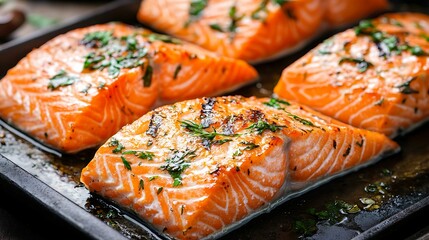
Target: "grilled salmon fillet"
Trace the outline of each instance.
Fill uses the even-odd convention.
[[[305,107],[278,99],[256,98],[246,98],[238,96],[206,98],[185,101],[162,107],[148,113],[133,123],[124,127],[99,149],[92,160],[82,171],[81,180],[88,189],[134,212],[160,230],[177,239],[199,239],[232,226],[256,211],[266,209],[274,202],[296,191],[302,190],[324,180],[372,162],[388,152],[397,151],[398,145],[382,134],[355,128],[332,119]]]
[[[141,29],[117,23],[113,23],[78,29],[57,37],[31,52],[14,67],[7,74],[0,82],[0,117],[20,129],[46,144],[63,152],[71,153],[95,146],[99,146],[126,124],[130,123],[143,115],[156,105],[198,97],[214,95],[237,88],[257,78],[257,71],[243,61],[218,56],[199,47]]]
[[[287,53],[295,51],[301,47],[309,40],[325,28],[325,22],[331,23],[335,26],[355,21],[370,14],[387,8],[387,0],[358,1],[354,0],[340,1],[331,0],[327,1],[317,0],[299,0],[295,1],[275,0],[153,0],[143,0],[137,18],[142,22],[161,31],[197,44],[209,50],[214,51],[224,56],[242,59],[254,63],[279,57]]]
[[[328,39],[283,71],[282,75],[274,91],[278,95],[284,98],[296,101],[332,117],[354,126],[383,133],[391,137],[409,131],[429,117],[429,55],[429,16],[415,13],[395,13],[385,15],[372,20],[364,20],[357,27],[338,34]]]

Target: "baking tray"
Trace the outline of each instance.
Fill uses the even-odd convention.
[[[425,217],[429,212],[429,143],[429,124],[425,124],[417,130],[396,139],[402,147],[402,151],[366,168],[334,180],[287,202],[267,213],[259,216],[237,229],[223,236],[222,239],[296,239],[300,238],[317,239],[384,239],[417,238],[428,232],[429,220]],[[90,160],[95,152],[95,148],[75,155],[62,155],[45,147],[3,122],[0,127],[0,193],[8,193],[8,197],[33,208],[68,228],[71,235],[75,239],[87,238],[92,239],[161,239],[166,238],[132,214],[88,192],[79,181],[80,171]],[[135,18],[140,1],[120,0],[108,4],[86,16],[68,23],[0,46],[0,77],[31,50],[60,34],[76,28],[113,21],[119,21],[139,26]],[[246,96],[270,96],[282,70],[326,38],[350,26],[329,32],[311,42],[305,49],[283,58],[256,66],[261,76],[261,81],[229,94],[238,94]],[[337,209],[332,216],[332,207],[340,201],[364,208],[359,199],[364,197],[374,199],[379,209],[365,210],[352,214],[338,214]],[[400,5],[395,2],[395,8],[405,12],[409,10],[429,13],[429,9],[421,5]],[[378,193],[368,192],[364,189],[377,184]],[[53,231],[48,224],[44,230]],[[327,213],[329,217],[323,217],[322,213]]]

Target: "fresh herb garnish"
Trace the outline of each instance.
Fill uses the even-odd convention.
[[[48,89],[53,90],[58,89],[56,88],[72,85],[76,81],[79,79],[75,76],[70,76],[66,71],[62,70],[60,70],[56,75],[49,79],[48,88]]]
[[[143,36],[147,37],[150,42],[161,41],[166,43],[177,44],[182,44],[182,43],[179,39],[171,37],[167,35],[154,33],[150,33],[152,34],[144,35]]]
[[[400,44],[399,39],[386,33],[381,31],[375,27],[371,20],[364,20],[360,22],[359,26],[355,27],[355,31],[356,35],[366,35],[370,36],[377,46],[380,52],[380,56],[387,56],[393,53],[399,54],[403,51],[410,51],[411,55],[420,56],[427,55],[420,46],[411,46],[407,44]]]
[[[229,11],[230,23],[228,27],[228,31],[232,33],[235,33],[236,31],[238,22],[244,17],[244,15],[238,16],[237,13],[237,9],[235,5],[233,5],[230,9]],[[230,37],[234,37],[234,35],[233,35]]]
[[[314,127],[316,127],[313,123],[307,120],[300,117],[289,112],[287,112],[288,116],[297,121],[303,124],[304,125]]]
[[[121,154],[126,155],[133,155],[137,156],[137,157],[142,159],[153,160],[154,154],[150,152],[144,151],[139,151],[127,150],[129,151],[125,151]]]
[[[139,191],[144,190],[144,180],[142,179],[140,179],[139,184]]]
[[[288,2],[290,0],[272,0],[273,2],[281,6],[282,5]]]
[[[367,61],[362,58],[357,58],[343,57],[339,62],[339,64],[341,64],[345,62],[348,62],[357,63],[358,72],[362,73],[368,70],[369,67],[373,66],[373,64]]]
[[[92,32],[85,34],[84,38],[81,40],[81,44],[82,44],[88,47],[94,47],[98,48],[106,46],[113,37],[113,33],[110,31],[94,31],[96,32]]]
[[[181,64],[177,65],[177,66],[174,72],[173,79],[177,79],[178,75],[182,68],[182,65]]]
[[[153,71],[153,69],[149,64],[146,68],[145,73],[143,77],[143,83],[144,87],[150,87],[152,79]]]
[[[233,134],[233,135],[217,133],[216,131],[217,130],[213,128],[213,131],[211,132],[206,131],[201,124],[198,124],[190,120],[182,120],[184,121],[180,121],[182,127],[188,130],[190,134],[211,141],[217,136],[228,137],[233,137],[238,136],[237,134]]]
[[[160,187],[157,189],[157,193],[158,195],[162,192],[163,188],[164,187]]]
[[[117,147],[111,151],[114,153],[120,153],[125,147],[115,138],[111,138],[110,142],[108,144],[109,147]]]
[[[290,106],[290,103],[286,101],[280,99],[274,98],[272,98],[268,101],[270,102],[265,102],[263,103],[264,105],[272,107],[277,109],[284,110],[284,108],[280,105],[282,104],[288,106]]]
[[[260,135],[266,130],[268,130],[272,132],[275,132],[285,127],[277,125],[274,123],[271,124],[267,122],[262,120],[258,120],[258,122],[254,123],[248,127],[246,128],[248,129],[258,133]]]
[[[190,4],[189,13],[190,16],[187,22],[185,23],[185,27],[189,26],[189,24],[193,21],[197,20],[201,15],[203,11],[207,6],[208,4],[208,0],[191,0]]]
[[[64,86],[72,85],[77,79],[77,77],[71,76],[69,76],[67,72],[63,70],[60,70],[58,73],[51,78],[50,77],[50,81],[48,84],[48,88],[52,90],[53,90],[59,87]]]
[[[294,221],[293,226],[294,231],[305,236],[307,236],[311,235],[317,231],[316,221],[313,219],[301,219],[303,220],[298,220]]]
[[[116,78],[119,76],[121,69],[129,69],[143,66],[147,61],[146,57],[148,52],[147,48],[139,44],[135,34],[119,37],[112,36],[112,32],[106,31],[101,31],[97,32],[92,32],[85,35],[85,36],[80,43],[95,50],[86,55],[83,68],[87,70],[102,70],[108,67],[108,75],[112,78]]]
[[[224,32],[224,31],[221,26],[217,23],[212,23],[208,25],[210,26],[209,27],[214,30],[220,32]]]
[[[132,170],[131,169],[130,161],[129,163],[126,158],[123,156],[121,156],[121,158],[125,168],[128,170]]]
[[[419,91],[412,88],[411,87],[411,83],[418,78],[414,77],[411,77],[403,83],[395,86],[397,88],[399,88],[399,91],[404,94],[415,94],[419,93]]]
[[[263,0],[260,4],[257,9],[256,9],[251,13],[251,17],[252,19],[261,20],[265,20],[266,16],[266,14],[262,18],[261,13],[262,12],[266,12],[267,10],[267,5],[269,1],[270,0]]]
[[[429,41],[429,35],[428,35],[424,33],[423,32],[420,36],[426,40],[428,43]]]
[[[149,181],[152,181],[158,178],[160,176],[151,176],[150,178],[149,176]]]
[[[256,143],[245,141],[241,142],[241,144],[246,145],[245,149],[244,147],[243,150],[248,151],[252,150],[259,147],[259,145],[254,144]]]
[[[190,166],[189,159],[191,159],[195,157],[195,151],[188,150],[184,151],[182,151],[174,150],[172,156],[169,158],[165,160],[166,164],[160,166],[161,171],[162,170],[166,170],[170,174],[174,181],[173,183],[173,187],[176,187],[182,184],[182,177],[181,175],[184,171],[186,169]]]

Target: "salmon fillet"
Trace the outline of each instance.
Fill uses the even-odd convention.
[[[369,17],[371,15],[385,10],[389,8],[389,3],[385,0],[371,0],[367,1],[353,0],[325,0],[324,2],[326,5],[325,19],[329,24],[329,25],[334,27],[352,23],[365,17]]]
[[[143,115],[156,105],[198,97],[214,95],[237,88],[257,78],[257,71],[243,61],[218,56],[199,47],[162,35],[154,34],[146,30],[117,23],[113,23],[78,29],[57,37],[31,52],[14,67],[7,74],[0,82],[0,117],[20,129],[46,144],[63,152],[71,153],[95,146],[99,146],[126,124],[130,123]]]
[[[384,15],[376,19],[362,21],[357,27],[338,34],[325,41],[293,64],[285,69],[274,91],[278,95],[284,98],[296,101],[332,117],[354,126],[383,133],[391,137],[407,132],[428,119],[429,115],[429,60],[429,16],[415,13],[396,13]]]
[[[344,1],[336,7],[337,1],[307,0],[290,1],[278,0],[188,0],[143,0],[137,18],[143,23],[161,31],[197,44],[209,50],[214,51],[224,56],[242,59],[253,63],[276,58],[300,48],[309,40],[323,30],[326,21],[335,25],[343,24],[351,22],[383,9],[387,6],[387,0],[361,1]],[[335,18],[329,14],[336,14]]]
[[[384,154],[399,150],[398,145],[382,134],[354,128],[322,115],[306,107],[290,103],[279,99],[232,97],[205,98],[185,101],[162,107],[148,113],[133,123],[124,127],[99,149],[92,160],[82,171],[81,180],[88,189],[132,211],[159,230],[177,239],[199,239],[231,227],[258,211],[270,209],[274,201],[285,200],[289,194],[302,190],[330,178],[373,162]]]

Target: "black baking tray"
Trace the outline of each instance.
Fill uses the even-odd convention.
[[[417,130],[396,139],[402,147],[402,151],[360,171],[338,178],[303,195],[293,199],[267,213],[257,217],[239,228],[223,236],[222,239],[295,239],[299,238],[318,239],[394,239],[417,238],[429,232],[429,221],[427,217],[429,212],[429,130],[429,124],[425,124]],[[135,216],[100,198],[89,193],[79,182],[80,171],[89,161],[96,151],[92,149],[75,155],[63,155],[47,148],[4,123],[0,121],[0,193],[8,193],[7,197],[39,211],[54,222],[60,223],[69,230],[71,239],[161,239],[165,237]],[[109,3],[86,16],[56,27],[4,44],[0,46],[0,78],[30,51],[56,36],[76,28],[113,21],[118,21],[141,26],[135,19],[140,1],[120,0]],[[260,81],[229,94],[238,94],[246,96],[269,96],[283,69],[326,38],[350,26],[328,32],[309,43],[307,47],[295,53],[277,60],[255,66],[261,75]],[[321,212],[325,211],[330,203],[340,200],[363,207],[358,200],[362,197],[375,198],[380,208],[372,211],[364,211],[354,214],[340,215],[340,219],[319,219],[309,212],[309,208]],[[429,12],[428,8],[418,4],[395,4],[395,10]],[[304,234],[297,229],[297,223],[310,220],[316,222],[316,229],[310,233]],[[381,182],[385,185],[383,194],[368,193],[364,190],[367,185]],[[46,231],[52,231],[48,224]]]

